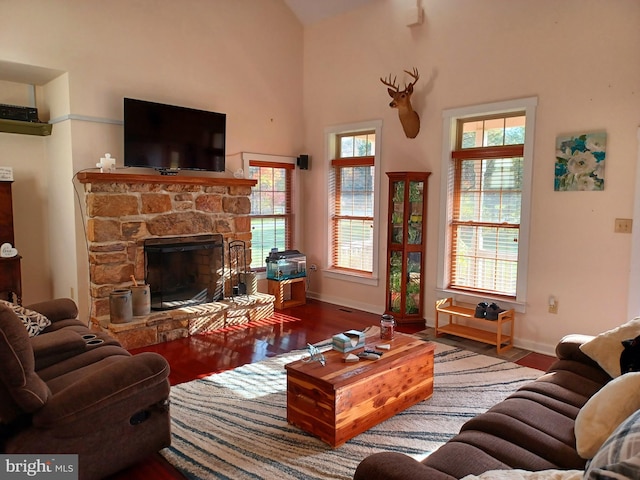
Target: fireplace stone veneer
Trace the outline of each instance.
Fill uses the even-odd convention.
[[[267,317],[273,314],[273,296],[264,294],[248,296],[164,312],[153,312],[148,316],[135,318],[129,324],[112,324],[109,320],[109,295],[113,290],[130,286],[133,278],[143,284],[145,276],[144,245],[145,239],[171,237],[186,237],[215,234],[221,234],[226,245],[233,240],[242,240],[251,246],[250,195],[254,180],[229,178],[149,175],[81,172],[76,177],[84,185],[86,210],[85,217],[89,256],[89,271],[91,312],[91,321],[95,328],[109,331],[127,348],[143,346],[184,337],[191,334],[208,331],[241,321]]]

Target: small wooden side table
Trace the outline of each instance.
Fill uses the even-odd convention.
[[[306,277],[300,277],[284,280],[268,280],[268,293],[275,296],[274,308],[282,310],[281,309],[293,307],[306,304],[306,292],[305,283]],[[284,300],[285,286],[290,286],[291,298],[288,300]]]

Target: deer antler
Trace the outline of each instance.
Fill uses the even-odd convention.
[[[387,81],[386,77],[384,80],[381,76],[380,80],[383,84],[394,89],[397,93],[399,91],[399,87],[396,83],[396,77],[394,75],[393,82],[391,80],[391,73]]]
[[[420,77],[418,71],[415,66],[412,71],[404,70],[404,72],[413,78],[413,82],[406,84],[404,90],[400,91],[399,86],[397,85],[395,76],[391,80],[391,74],[388,78],[380,78],[381,82],[388,87],[387,91],[392,100],[389,104],[389,107],[398,109],[398,115],[406,136],[409,138],[415,138],[419,132],[420,126],[420,120],[419,116],[413,109],[411,103],[411,97],[413,93],[413,87]]]
[[[411,86],[411,87],[415,85],[417,82],[419,78],[419,73],[416,67],[414,67],[413,70],[413,72],[410,72],[406,70],[403,71],[415,79],[415,80],[408,85],[404,88],[406,89]]]

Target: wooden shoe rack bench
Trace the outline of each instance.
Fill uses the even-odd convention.
[[[436,300],[435,309],[435,333],[437,337],[448,334],[481,342],[496,346],[498,354],[513,347],[515,315],[513,308],[500,313],[497,320],[490,320],[475,317],[475,308],[454,305],[452,297]],[[440,323],[440,314],[448,316],[448,323]],[[459,323],[459,319],[464,319],[464,324]]]

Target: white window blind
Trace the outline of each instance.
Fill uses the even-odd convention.
[[[520,229],[524,167],[524,133],[525,118],[522,113],[505,116],[458,120],[458,139],[456,148],[452,153],[453,168],[449,170],[453,195],[450,228],[450,288],[515,297],[517,292]]]
[[[341,269],[370,274],[373,272],[374,244],[373,234],[374,226],[374,166],[375,132],[359,132],[354,134],[342,134],[337,136],[337,157],[331,162],[332,172],[329,186],[331,201],[330,209],[332,245],[330,262],[332,269]]]
[[[252,244],[251,269],[259,271],[266,269],[265,260],[273,247],[283,251],[291,248],[293,241],[292,186],[292,175],[295,168],[293,164],[250,160],[249,165],[249,177],[258,181],[257,185],[252,188],[251,197],[251,218]]]

